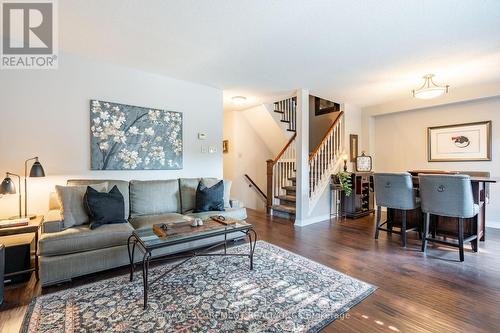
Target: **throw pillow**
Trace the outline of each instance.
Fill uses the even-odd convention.
[[[199,183],[196,192],[196,204],[194,212],[196,213],[210,211],[224,211],[224,184],[222,180],[218,182],[218,183],[211,187],[207,187],[201,180]]]
[[[231,207],[230,202],[230,193],[232,182],[231,180],[225,180],[227,179],[223,180],[224,184],[224,206],[225,208],[229,208]],[[215,178],[203,178],[202,180],[205,186],[210,187],[219,182],[219,179]]]
[[[89,218],[83,204],[83,199],[88,185],[64,186],[56,185],[56,190],[60,206],[65,228],[81,225],[89,223]],[[107,191],[108,183],[106,182],[99,184],[94,184],[90,185],[95,191]]]
[[[116,185],[108,193],[104,192],[99,192],[89,186],[84,197],[85,206],[87,210],[90,220],[90,228],[93,229],[105,224],[126,223],[124,212],[124,199],[122,194],[119,190]]]

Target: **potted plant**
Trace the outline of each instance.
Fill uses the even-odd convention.
[[[352,194],[352,189],[351,174],[348,172],[343,171],[339,171],[336,175],[336,177],[338,180],[338,184],[340,185],[340,189],[344,192],[345,196],[348,197]]]

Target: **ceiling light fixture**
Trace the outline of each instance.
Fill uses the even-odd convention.
[[[420,88],[412,90],[413,97],[421,99],[431,99],[443,95],[444,93],[448,93],[449,85],[443,86],[438,86],[433,80],[434,74],[428,74],[422,77],[425,79],[424,84]]]
[[[233,97],[232,98],[232,102],[236,105],[242,105],[246,104],[247,100],[247,98],[243,96],[235,96]]]

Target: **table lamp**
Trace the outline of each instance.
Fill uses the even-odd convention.
[[[30,158],[25,161],[25,180],[24,178],[25,184],[25,204],[24,217],[29,217],[27,218],[33,219],[37,216],[35,215],[28,215],[27,202],[27,179],[28,175],[27,172],[28,162],[34,160],[36,160],[35,161],[31,167],[29,175],[29,177],[45,177],[45,173],[43,168],[40,162],[39,161],[38,157],[32,157],[34,158]]]
[[[14,182],[10,177],[10,176],[14,176],[18,178],[19,196],[19,216],[10,217],[12,218],[10,219],[20,218],[22,217],[21,208],[21,190],[20,192],[21,179],[19,175],[8,172],[7,172],[5,178],[0,185],[0,194],[16,194],[16,188]]]

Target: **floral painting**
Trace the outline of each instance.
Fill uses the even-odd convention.
[[[95,100],[91,100],[90,104],[91,142],[91,169],[96,170],[159,170],[182,169],[182,154],[183,150],[182,131],[182,113],[178,112],[154,109],[108,102]]]

